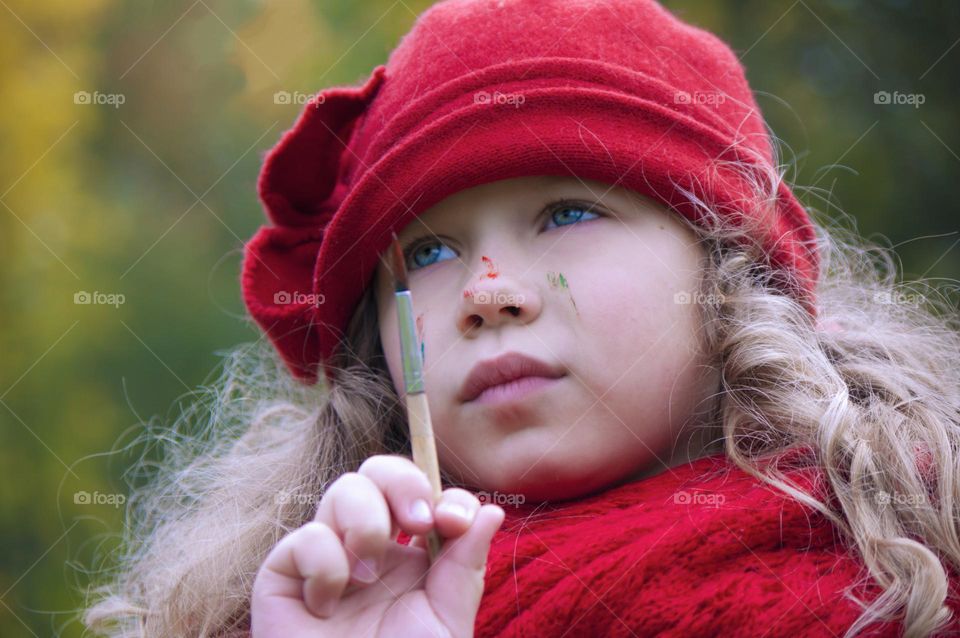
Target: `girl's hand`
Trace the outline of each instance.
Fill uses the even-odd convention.
[[[432,491],[426,475],[409,459],[394,455],[379,455],[368,458],[357,471],[345,474],[332,483],[321,499],[315,519],[282,538],[267,556],[254,581],[251,605],[252,638],[346,636],[471,637],[483,589],[487,556],[492,538],[503,521],[505,512],[496,505],[482,505],[468,490],[447,488],[436,508],[431,507]],[[445,541],[435,563],[430,566],[423,534],[435,527]],[[416,537],[410,546],[395,542],[400,529]],[[426,518],[419,518],[414,503],[424,500]],[[364,565],[374,565],[372,574]],[[462,509],[466,519],[456,514]]]

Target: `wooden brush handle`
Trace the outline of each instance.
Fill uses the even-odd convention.
[[[414,462],[427,476],[432,488],[434,504],[439,503],[442,493],[435,442],[426,394],[422,392],[406,395],[406,401],[411,439],[412,454]],[[436,529],[432,529],[426,536],[428,552],[431,564],[433,563],[440,550],[441,541]]]

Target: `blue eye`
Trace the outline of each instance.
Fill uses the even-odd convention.
[[[555,222],[560,226],[572,225],[577,222],[582,220],[584,213],[595,216],[592,218],[598,218],[599,215],[589,210],[589,206],[585,206],[575,203],[566,203],[553,209],[550,215],[550,220]],[[557,220],[566,220],[562,222]]]
[[[444,250],[448,253],[448,257],[457,257],[456,253],[444,244],[436,237],[432,237],[413,242],[404,252],[407,262],[407,270],[417,270],[441,261],[440,257]],[[548,206],[549,220],[558,226],[569,226],[581,221],[587,221],[601,217],[601,215],[593,211],[590,205],[577,202],[561,201]],[[584,220],[584,214],[594,216]]]
[[[436,263],[436,259],[439,253],[443,252],[442,249],[446,249],[453,257],[457,257],[455,253],[443,244],[437,241],[433,241],[427,240],[411,247],[408,253],[408,269],[413,270]],[[409,261],[412,261],[415,266],[411,267]]]

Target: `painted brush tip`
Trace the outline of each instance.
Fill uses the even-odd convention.
[[[392,232],[391,259],[391,271],[394,278],[395,292],[402,292],[408,290],[407,273],[403,254],[396,232]]]

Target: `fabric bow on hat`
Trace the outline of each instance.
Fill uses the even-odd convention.
[[[338,87],[321,91],[308,102],[295,125],[267,155],[258,182],[258,190],[269,219],[276,225],[261,227],[246,245],[242,276],[243,297],[251,315],[271,339],[296,376],[308,377],[316,373],[308,362],[317,362],[320,350],[319,338],[314,329],[316,307],[321,299],[316,293],[314,274],[317,257],[327,224],[339,207],[348,189],[343,170],[350,164],[346,145],[358,121],[365,113],[383,80],[385,67],[377,66],[361,87]]]

